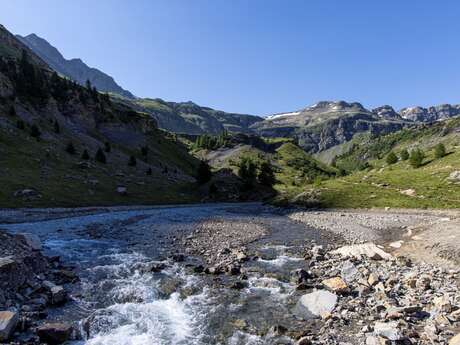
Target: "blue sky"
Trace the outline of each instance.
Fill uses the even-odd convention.
[[[158,97],[173,101],[189,101],[224,110],[261,115],[298,109],[320,100],[336,100],[359,101],[369,108],[388,103],[398,109],[404,106],[460,103],[460,1],[388,0],[383,1],[361,0],[158,0],[85,0],[73,1],[51,0],[0,0],[0,22],[14,33],[25,35],[33,32],[43,37],[60,50],[66,58],[80,57],[90,66],[96,67],[113,76],[120,85],[141,97]]]

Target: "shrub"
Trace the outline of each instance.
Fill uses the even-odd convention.
[[[16,116],[16,112],[14,106],[11,106],[9,110],[9,115],[12,116]]]
[[[418,149],[415,149],[411,151],[409,160],[411,165],[413,168],[417,168],[421,166],[425,157],[425,155],[422,150]]]
[[[129,166],[133,167],[137,165],[137,163],[136,158],[132,155],[131,155],[128,161],[128,166]]]
[[[404,161],[408,160],[410,155],[409,156],[409,151],[408,153],[407,149],[405,149],[401,151],[400,155],[400,159]]]
[[[445,156],[446,154],[446,149],[444,145],[445,144],[440,143],[435,146],[435,158],[441,158]]]
[[[397,163],[398,159],[396,155],[392,150],[387,156],[386,159],[387,164],[390,165]]]
[[[201,161],[198,167],[197,173],[196,177],[199,184],[203,184],[207,182],[212,178],[212,174],[211,169],[207,162],[203,161]]]
[[[152,173],[152,169],[153,168],[149,167],[146,172],[146,175],[152,175],[153,171]]]
[[[95,160],[101,163],[106,163],[106,157],[102,149],[100,148],[99,147],[95,155]]]
[[[88,151],[85,149],[82,154],[81,157],[83,160],[89,160],[90,158]]]
[[[148,154],[148,150],[149,152],[148,146],[142,146],[141,149],[141,153],[143,156],[147,156]]]
[[[16,127],[19,129],[23,130],[25,129],[25,125],[24,121],[20,120],[18,120],[16,124]]]
[[[41,134],[41,133],[37,125],[35,124],[33,124],[30,129],[30,135],[38,140],[40,138]]]
[[[74,146],[72,142],[69,142],[66,147],[66,152],[72,155],[76,153],[75,147]]]

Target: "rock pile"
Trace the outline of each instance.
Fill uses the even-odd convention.
[[[68,298],[68,293],[63,284],[74,282],[78,279],[74,273],[60,263],[59,257],[46,257],[41,253],[42,245],[38,237],[32,234],[19,234],[13,235],[0,231],[0,342],[6,342],[12,338],[18,338],[29,344],[39,343],[45,339],[40,334],[38,326],[47,316],[47,308],[65,303]]]

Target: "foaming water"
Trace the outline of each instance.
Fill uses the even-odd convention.
[[[269,292],[271,298],[278,299],[284,299],[288,297],[295,289],[292,285],[288,283],[282,282],[274,278],[266,277],[259,277],[261,278],[254,277],[250,277],[248,280],[249,285],[245,292],[250,293],[254,293],[260,291],[265,291]]]
[[[292,262],[299,262],[304,260],[305,259],[285,255],[281,255],[273,259],[269,260],[265,259],[258,259],[258,262],[269,265],[280,267]]]

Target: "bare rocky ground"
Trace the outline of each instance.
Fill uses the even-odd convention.
[[[460,274],[458,263],[460,243],[460,220],[458,211],[427,211],[337,210],[333,211],[298,211],[284,212],[288,218],[312,228],[323,235],[315,239],[305,234],[306,243],[299,245],[286,232],[284,239],[262,224],[255,222],[251,224],[214,219],[201,223],[192,234],[183,239],[184,249],[187,253],[203,257],[205,265],[195,270],[217,276],[224,274],[236,277],[226,285],[243,290],[254,271],[254,263],[280,259],[259,250],[266,244],[288,246],[291,255],[303,256],[303,265],[290,272],[290,278],[283,277],[283,269],[262,273],[263,277],[275,278],[282,282],[295,283],[296,291],[292,294],[293,312],[304,323],[276,324],[268,331],[258,333],[260,342],[247,342],[257,344],[291,344],[291,340],[299,345],[306,344],[458,344],[456,335],[460,330],[460,293],[458,289]],[[241,332],[249,330],[247,322],[242,322]]]

